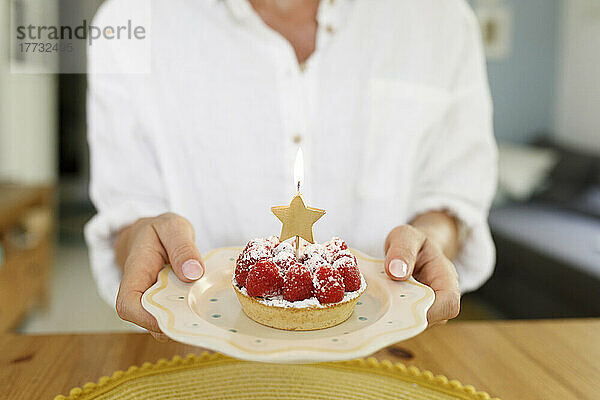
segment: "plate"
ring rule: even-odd
[[[359,251],[353,250],[368,285],[366,292],[362,295],[351,317],[340,325],[322,330],[300,332],[280,330],[261,325],[247,317],[242,310],[231,284],[231,279],[236,260],[243,247],[227,247],[213,250],[203,257],[206,271],[202,279],[194,283],[181,283],[168,266],[160,272],[157,282],[143,294],[142,303],[145,309],[155,317],[162,331],[173,340],[187,344],[202,347],[244,360],[283,363],[303,363],[348,360],[367,356],[387,346],[414,336],[423,331],[427,325],[426,313],[434,300],[434,290],[412,279],[402,282],[390,280],[385,273],[383,260],[370,257]]]

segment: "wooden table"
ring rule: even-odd
[[[432,328],[417,337],[387,348],[375,354],[376,358],[393,360],[420,367],[476,387],[502,399],[600,399],[600,319],[580,319],[507,322],[457,322]],[[200,349],[176,343],[157,343],[148,334],[118,334],[26,336],[0,334],[0,399],[51,399],[58,394],[67,394],[72,387],[79,386],[120,369],[150,361],[190,353],[201,353]]]

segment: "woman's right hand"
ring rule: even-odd
[[[165,264],[169,263],[177,277],[184,282],[192,282],[201,278],[204,273],[204,267],[202,263],[200,254],[194,242],[194,231],[190,221],[174,213],[167,213],[156,217],[140,219],[133,224],[121,230],[117,236],[115,243],[116,262],[123,268],[123,274],[116,301],[116,309],[119,317],[145,328],[158,340],[165,340],[166,336],[161,331],[154,317],[143,308],[141,302],[142,294],[156,282],[159,273]]]

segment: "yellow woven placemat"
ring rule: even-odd
[[[373,359],[303,365],[283,364],[270,364],[242,361],[217,354],[204,353],[199,356],[189,355],[184,359],[176,356],[170,362],[163,359],[154,364],[146,363],[140,367],[133,366],[126,371],[117,371],[110,377],[103,377],[96,383],[87,383],[81,388],[73,388],[68,396],[56,395],[55,400],[77,399],[114,400],[159,400],[208,399],[212,400],[237,399],[241,400],[270,399],[307,399],[383,400],[387,399],[436,400],[448,400],[452,399],[473,400],[491,399],[487,393],[477,391],[471,386],[464,386],[458,381],[450,381],[444,376],[435,376],[429,371],[421,371],[415,367],[406,367],[401,363],[393,364],[388,361],[379,362]]]

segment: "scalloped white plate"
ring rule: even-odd
[[[143,294],[142,301],[144,308],[154,316],[163,332],[175,341],[206,348],[237,358],[255,361],[285,363],[302,363],[344,360],[365,357],[389,345],[412,337],[423,331],[427,325],[426,313],[434,300],[434,292],[428,287],[412,279],[405,282],[392,281],[385,275],[383,260],[372,258],[356,250],[352,250],[358,259],[360,268],[368,284],[367,290],[361,297],[351,317],[340,325],[327,329],[303,332],[287,331],[267,327],[253,321],[244,314],[231,285],[232,272],[241,247],[214,249],[204,257],[206,272],[202,279],[190,284],[179,281],[170,268],[163,268],[156,283]]]

